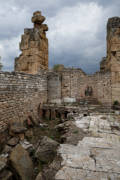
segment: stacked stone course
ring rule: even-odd
[[[46,74],[42,73],[41,75],[32,75],[21,73],[14,73],[16,72],[11,73],[5,72],[1,72],[0,75],[0,122],[5,122],[0,124],[2,124],[6,123],[6,126],[10,121],[15,122],[20,121],[21,123],[27,119],[29,115],[30,116],[34,118],[38,118],[38,108],[40,104],[48,102],[47,101],[47,80]]]
[[[110,71],[111,75],[111,95],[112,103],[116,101],[116,100],[120,102],[120,17],[112,17],[114,18],[109,18],[107,25],[107,56],[101,63],[101,71],[104,72]]]
[[[73,69],[68,69],[61,71],[58,73],[49,73],[48,77],[48,102],[54,103],[53,102],[59,103],[64,102],[78,102],[82,100],[89,99],[94,100],[98,100],[98,102],[102,102],[105,105],[111,105],[112,102],[111,97],[111,74],[110,72],[102,73],[97,73],[93,75],[87,75],[83,72],[81,70]],[[92,88],[92,92],[91,96],[86,96],[85,94],[85,90],[88,88],[86,87],[90,87]],[[54,87],[54,91],[53,89]]]

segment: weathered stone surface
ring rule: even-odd
[[[40,25],[45,21],[45,17],[41,15],[41,12],[39,11],[37,11],[33,13],[32,22]]]
[[[35,180],[43,180],[41,172],[37,175],[37,176]]]
[[[109,115],[101,114],[91,114],[93,115],[83,117],[82,114],[75,118],[75,124],[84,131],[86,132],[87,131],[91,132],[91,137],[84,137],[82,141],[78,141],[80,142],[76,146],[69,144],[61,144],[58,150],[58,154],[62,156],[63,162],[62,160],[61,168],[57,173],[55,177],[56,180],[67,180],[65,179],[74,180],[90,180],[113,179],[119,179],[120,177],[120,154],[119,150],[120,146],[119,130],[120,124],[118,116],[110,114]]]
[[[15,124],[11,124],[10,129],[10,133],[19,134],[25,133],[24,132],[28,129],[26,128],[19,123],[13,123]]]
[[[11,146],[5,145],[3,152],[3,153],[8,154],[11,152],[12,148]]]
[[[43,137],[40,141],[39,145],[36,151],[35,155],[39,160],[47,163],[51,161],[55,155],[56,153],[56,148],[57,148],[59,144],[55,141],[50,138],[45,136],[46,137]]]
[[[114,101],[119,101],[120,103],[119,87],[120,77],[119,73],[120,75],[120,17],[113,17],[108,19],[107,28],[107,56],[101,63],[101,72],[111,71],[111,85],[112,91],[111,95],[112,103],[116,102]]]
[[[19,141],[19,138],[15,137],[11,138],[7,143],[8,145],[13,146],[17,145]]]
[[[78,69],[73,69],[67,68],[59,72],[49,72],[48,75],[48,102],[50,103],[54,103],[58,104],[63,103],[69,103],[74,104],[77,102],[83,102],[84,105],[86,103],[91,104],[97,104],[100,102],[102,102],[104,104],[111,105],[111,76],[110,72],[102,73],[98,73],[89,76],[85,74],[82,70]],[[92,94],[86,95],[86,93],[90,88],[92,92]]]
[[[33,180],[33,165],[31,160],[27,152],[21,145],[17,145],[13,150],[10,155],[10,161],[12,166],[18,174],[22,180]]]
[[[110,138],[113,143],[115,142],[116,143],[118,142],[119,144],[120,140],[119,137],[120,133],[119,131],[120,127],[120,123],[119,123],[117,115],[100,115],[102,114],[98,115],[93,115],[95,114],[86,117],[85,118],[82,114],[77,117],[75,117],[75,123],[79,128],[83,129],[83,131],[87,132],[91,132],[92,135],[98,137],[104,137],[110,140]]]
[[[27,150],[27,149],[32,148],[33,150],[33,145],[31,144],[26,140],[22,141],[19,143],[21,144],[23,148]]]
[[[41,11],[37,11],[33,13],[32,21],[34,24],[34,28],[32,29],[25,29],[24,34],[23,36],[22,34],[22,39],[20,44],[20,48],[22,52],[22,53],[19,57],[15,59],[15,71],[25,72],[28,73],[32,74],[36,74],[41,70],[39,69],[47,70],[48,68],[48,40],[46,37],[46,31],[48,31],[48,26],[45,24],[41,24],[45,21],[45,17],[41,15]]]
[[[18,126],[23,126],[24,122],[29,118],[35,119],[37,122],[39,117],[38,112],[39,104],[46,103],[47,101],[47,77],[45,73],[41,71],[41,74],[37,75],[33,75],[21,73],[9,72],[0,72],[0,123],[0,150],[3,144],[7,141],[8,133],[8,125],[10,127],[15,125],[12,125],[16,123],[21,125]],[[16,133],[11,132],[11,136],[12,136]]]

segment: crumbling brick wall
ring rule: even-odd
[[[45,102],[46,104],[47,100],[47,78],[45,73],[41,71],[41,74],[35,75],[26,74],[22,73],[18,73],[12,72],[13,73],[5,72],[0,72],[0,126],[1,128],[4,123],[4,125],[9,123],[11,121],[22,121],[26,120],[28,116],[32,116],[34,118],[38,118],[38,109],[40,105],[41,104]]]

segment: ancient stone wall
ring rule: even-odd
[[[53,103],[70,102],[74,102],[86,99],[96,99],[105,105],[111,105],[112,97],[116,95],[119,90],[113,86],[111,83],[111,73],[99,73],[90,76],[86,75],[80,71],[76,70],[71,71],[67,70],[62,72],[57,73],[49,72],[50,73],[41,72],[41,74],[35,75],[20,73],[12,72],[14,73],[2,72],[0,74],[0,128],[4,129],[8,123],[12,121],[14,122],[19,121],[17,122],[22,122],[29,117],[35,118],[35,120],[39,119],[39,108],[42,103]],[[116,92],[116,94],[115,95],[111,93]],[[110,90],[114,88],[114,91]],[[118,87],[119,88],[119,83]]]
[[[111,73],[108,72],[104,73],[97,73],[93,75],[87,75],[80,70],[75,69],[71,70],[72,69],[65,69],[67,70],[60,71],[58,74],[58,75],[55,73],[51,73],[49,74],[48,87],[48,96],[49,102],[53,102],[51,101],[58,102],[61,98],[61,102],[74,102],[84,100],[98,101],[104,104],[105,105],[111,105],[112,92],[111,77]]]
[[[116,101],[120,102],[120,18],[118,17],[113,17],[108,20],[107,27],[107,56],[106,63],[107,61],[106,69],[109,69],[111,71],[111,75],[112,93],[111,97],[112,99],[112,103],[114,103]]]
[[[0,72],[0,128],[2,128],[12,121],[13,122],[17,122],[17,121],[22,123],[24,121],[29,117],[34,118],[32,119],[38,120],[39,114],[38,116],[39,111],[39,107],[43,102],[47,103],[47,80],[46,73],[45,75],[42,71],[40,75],[33,75],[21,73],[17,73],[13,72],[12,73],[4,72]]]
[[[114,64],[116,64],[120,62],[120,18],[118,17],[112,17],[114,18],[109,18],[107,25],[107,59],[106,59],[108,62],[108,64],[106,68],[112,68],[112,64],[116,63]]]
[[[103,59],[101,63],[100,64],[101,70],[104,71],[119,71],[120,67],[120,18],[118,17],[112,17],[114,18],[110,18],[108,19],[107,28],[107,38],[106,36],[107,44],[107,56],[104,58]]]
[[[107,57],[103,59],[100,65],[101,69],[101,73],[102,72],[110,71],[111,73],[111,97],[112,105],[115,101],[119,101],[120,103],[120,17],[113,17],[108,19],[107,28]]]
[[[75,102],[78,97],[79,91],[79,80],[83,77],[85,77],[85,73],[80,69],[67,69],[63,71],[61,71],[62,79],[62,91],[61,89],[62,93],[61,91],[62,95],[62,101],[65,102],[69,101],[74,102]]]
[[[92,83],[91,84],[92,88],[93,86],[93,97],[94,97],[100,102],[104,105],[111,105],[111,92],[112,94],[111,89],[111,73],[109,72],[105,72],[107,73],[98,73],[88,78],[91,78]],[[88,82],[90,82],[89,80]]]
[[[116,101],[120,102],[120,72],[115,71],[117,72],[112,72],[112,102],[114,105],[115,100]]]
[[[32,21],[34,24],[34,28],[24,30],[24,35],[22,35],[22,39],[20,45],[20,49],[22,52],[22,53],[19,57],[15,59],[15,71],[28,73],[32,74],[36,74],[42,69],[47,70],[48,68],[48,40],[46,36],[46,31],[48,31],[48,28],[46,24],[41,24],[44,22],[45,18],[46,17],[42,16],[40,11],[38,11],[33,14]]]

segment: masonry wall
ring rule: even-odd
[[[93,75],[87,75],[80,70],[76,70],[72,69],[74,70],[64,70],[58,73],[61,78],[56,78],[56,77],[53,72],[51,76],[53,80],[48,83],[48,92],[49,102],[53,100],[54,98],[54,101],[60,98],[61,95],[61,101],[64,102],[72,102],[79,101],[85,99],[97,100],[105,105],[111,105],[112,97],[112,90],[111,79],[111,75],[109,72],[105,73],[97,73]],[[92,90],[92,95],[90,96],[86,96],[85,91],[86,91],[89,86]],[[52,85],[52,89],[51,87]]]
[[[75,71],[70,71],[62,72],[62,98],[64,99],[69,97],[70,98],[74,98],[78,101],[82,99],[88,98],[85,94],[85,89],[86,91],[87,87],[91,87],[92,89],[92,95],[89,97],[94,99],[94,98],[98,100],[100,102],[104,104],[111,104],[111,75],[109,72],[105,73],[97,73],[93,75],[86,75],[79,71],[73,70]]]
[[[41,74],[37,75],[33,75],[13,72],[13,73],[4,72],[0,72],[0,130],[6,128],[8,123],[12,121],[14,122],[18,121],[22,122],[29,117],[31,117],[35,119],[39,119],[39,108],[42,103],[46,103],[48,102],[52,103],[69,102],[73,102],[88,98],[85,94],[85,91],[88,86],[92,88],[92,96],[88,97],[92,99],[96,98],[98,101],[106,105],[111,105],[114,96],[114,100],[117,100],[119,88],[118,80],[116,80],[117,83],[111,85],[111,73],[96,73],[98,74],[88,76],[79,70],[74,70],[66,71],[62,71],[58,73],[46,73],[41,71]]]
[[[71,101],[71,102],[74,101],[72,102],[77,101],[75,100],[79,98],[79,83],[81,80],[81,79],[85,77],[85,73],[82,72],[82,70],[78,69],[79,70],[75,69],[67,69],[69,70],[65,70],[60,72],[62,77],[61,80],[61,84],[62,88],[61,86],[62,101],[64,102]]]
[[[40,104],[44,102],[46,103],[47,101],[47,79],[46,74],[42,73],[39,75],[33,75],[13,72],[13,73],[4,72],[0,72],[0,128],[5,128],[9,122],[13,121],[14,122],[19,121],[21,122],[25,120],[30,116],[36,119],[40,116],[38,114],[39,112],[39,108]]]
[[[97,98],[99,102],[103,103],[105,105],[112,105],[112,86],[111,77],[111,73],[108,72],[103,74],[100,73],[96,74],[95,79],[95,83],[97,80],[96,93],[96,98]]]
[[[112,103],[114,103],[116,101],[120,102],[120,72],[119,71],[116,71],[112,72]]]

